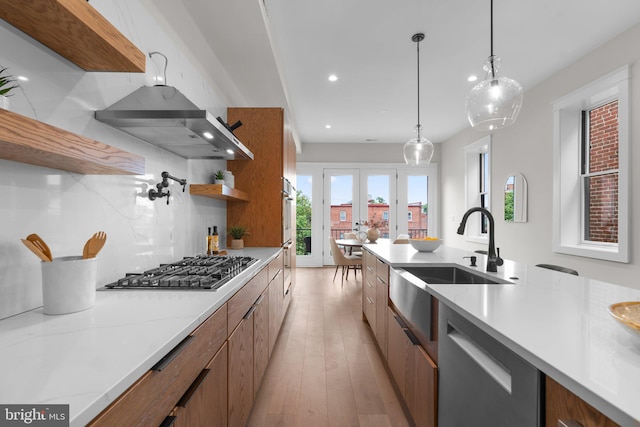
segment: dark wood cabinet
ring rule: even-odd
[[[561,385],[550,377],[546,377],[545,398],[545,415],[547,427],[560,427],[564,425],[568,427],[618,427],[619,425],[610,419],[576,395]]]
[[[268,365],[270,353],[269,344],[269,332],[270,328],[269,303],[270,298],[269,289],[267,288],[255,304],[254,319],[254,400],[257,393]]]
[[[178,403],[175,413],[176,418],[173,427],[224,427],[228,426],[227,417],[227,389],[228,345],[225,343],[203,371],[189,390]]]
[[[253,307],[243,318],[228,340],[229,350],[228,377],[228,422],[231,427],[236,426],[240,427],[246,425],[254,400],[254,327],[253,323],[254,317]]]
[[[239,120],[244,124],[233,132],[254,154],[254,160],[231,160],[227,162],[228,169],[233,173],[236,187],[247,193],[248,203],[235,203],[227,205],[227,226],[240,225],[248,227],[251,234],[244,237],[245,247],[272,247],[281,246],[283,242],[283,217],[284,213],[282,194],[283,186],[282,177],[287,178],[294,186],[296,176],[295,145],[282,108],[228,108],[227,121],[233,123]],[[291,233],[295,244],[295,229]],[[295,204],[291,214],[295,217]],[[295,245],[291,251],[295,254]],[[295,219],[291,222],[295,226]]]

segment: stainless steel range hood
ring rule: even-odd
[[[251,160],[255,157],[253,153],[236,138],[229,129],[206,110],[201,110],[173,86],[144,86],[104,110],[94,112],[96,119],[185,158],[198,159],[223,159],[232,160],[236,159]]]

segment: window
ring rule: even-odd
[[[629,104],[628,93],[629,67],[625,66],[565,96],[554,102],[554,139],[553,250],[556,252],[628,263],[628,217],[628,182],[629,166],[628,162]]]
[[[408,222],[409,222],[413,221],[413,216],[411,211],[409,211],[408,214]]]
[[[339,219],[342,223],[343,222],[347,221],[347,215],[346,211],[342,210],[339,213]]]
[[[466,163],[466,209],[478,206],[491,210],[490,198],[491,178],[491,137],[487,136],[465,147]],[[488,227],[488,219],[483,215],[478,214],[471,217],[467,224],[466,231],[467,240],[480,243],[486,243],[488,239],[487,235]]]

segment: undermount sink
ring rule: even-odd
[[[404,267],[405,270],[425,282],[431,284],[513,284],[512,282],[487,276],[480,273],[472,272],[457,266],[424,266],[422,267]]]

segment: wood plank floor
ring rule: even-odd
[[[341,288],[340,272],[333,283],[334,267],[322,268],[297,268],[296,273],[296,285],[292,300],[261,387],[258,392],[248,425],[252,427],[295,426],[311,427],[316,426],[408,426],[409,424],[388,377],[375,343],[366,323],[362,321],[361,298],[362,281],[360,273],[355,281],[351,272]]]

